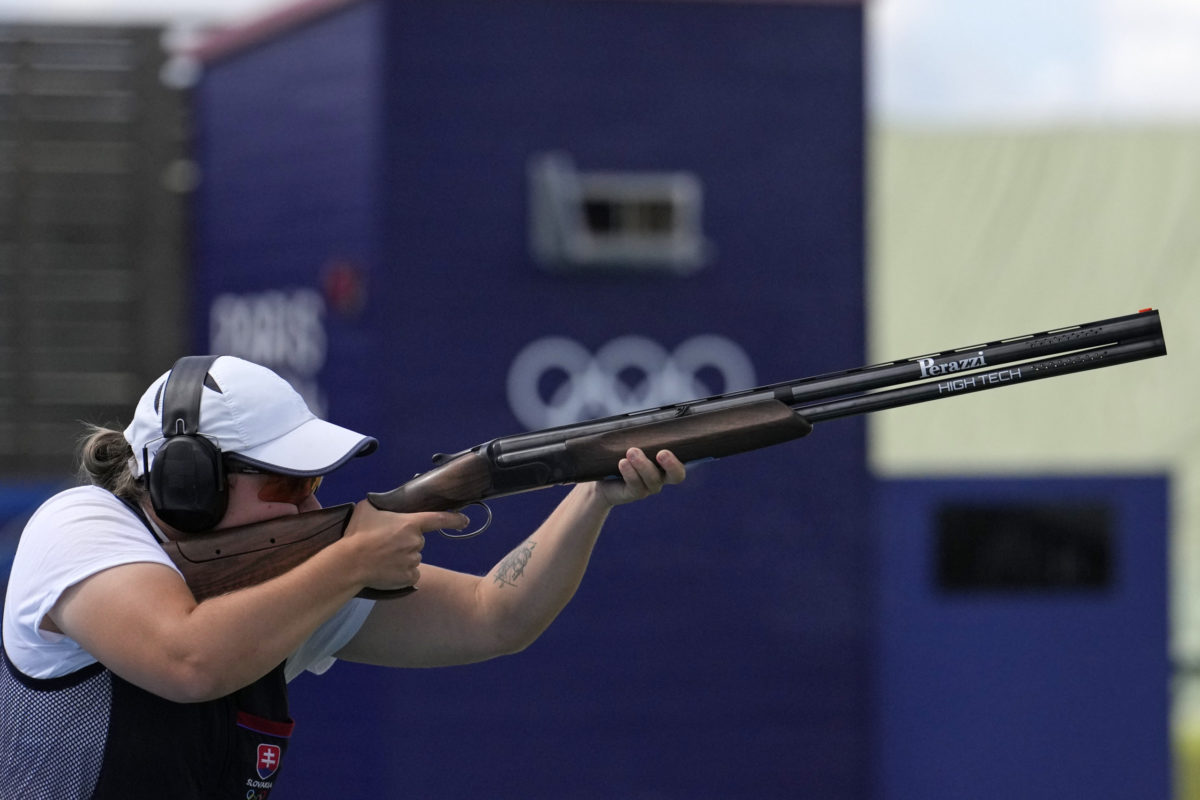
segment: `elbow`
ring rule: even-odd
[[[547,626],[512,625],[497,631],[490,648],[496,657],[501,656],[515,655],[524,651],[540,638]]]
[[[495,595],[480,590],[477,596],[477,609],[474,616],[477,622],[474,628],[478,636],[474,644],[482,659],[513,655],[524,651],[536,642],[561,611],[565,603],[551,604],[531,604],[498,599]],[[480,588],[485,588],[481,581]]]
[[[187,704],[215,700],[230,694],[241,687],[233,684],[229,670],[202,658],[184,658],[174,662],[155,680],[141,684],[143,688],[171,702]]]

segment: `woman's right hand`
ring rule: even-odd
[[[416,585],[420,578],[420,568],[426,533],[442,530],[461,530],[469,524],[468,516],[457,512],[441,511],[398,513],[379,510],[365,499],[357,503],[347,527],[343,541],[349,546],[357,548],[355,562],[359,569],[361,586],[384,590],[400,589]]]

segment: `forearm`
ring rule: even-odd
[[[634,447],[618,465],[623,480],[577,484],[538,529],[482,578],[427,566],[415,594],[400,601],[378,603],[362,628],[338,656],[351,660],[393,666],[432,666],[469,663],[517,651],[532,643],[566,606],[580,584],[600,532],[614,506],[642,499],[684,479],[685,468],[669,451],[660,451],[653,462]]]
[[[536,532],[498,564],[479,586],[482,605],[503,633],[503,640],[514,649],[525,647],[541,634],[573,596],[581,581],[600,531],[614,506],[642,499],[660,491],[665,484],[682,482],[686,473],[684,465],[669,451],[658,451],[652,461],[641,449],[631,448],[617,466],[622,479],[591,482],[577,485]]]
[[[612,507],[600,497],[594,483],[577,485],[537,530],[496,565],[480,582],[477,590],[481,607],[493,622],[506,651],[519,650],[529,645],[544,631],[572,598],[581,582],[603,525]]]
[[[377,603],[364,625],[337,657],[358,662],[397,667],[431,667],[472,663],[519,651],[536,639],[572,597],[581,580],[611,505],[598,498],[588,484],[574,487],[540,527],[483,577],[425,565],[416,594],[401,599]]]
[[[160,564],[135,563],[103,571],[69,589],[49,615],[55,626],[120,676],[149,691],[177,702],[193,702],[223,696],[258,679],[292,653],[318,626],[358,592],[348,549],[331,546],[300,566],[272,580],[197,604],[177,574]]]
[[[348,577],[347,561],[332,545],[297,567],[269,581],[200,603],[191,612],[187,625],[178,632],[182,636],[191,636],[194,650],[203,651],[205,671],[217,680],[208,693],[215,697],[222,696],[257,679],[289,656],[321,625],[353,598],[361,588],[360,582]]]

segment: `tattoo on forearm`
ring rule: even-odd
[[[496,567],[494,578],[496,583],[503,585],[515,586],[524,574],[525,569],[531,558],[536,542],[530,540],[517,547]]]

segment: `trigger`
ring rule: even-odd
[[[474,506],[481,507],[486,512],[487,516],[485,520],[475,529],[462,533],[452,533],[442,529],[438,531],[443,537],[451,539],[466,539],[475,537],[487,529],[491,524],[493,516],[491,509],[486,503],[479,502],[469,504],[463,508]]]

